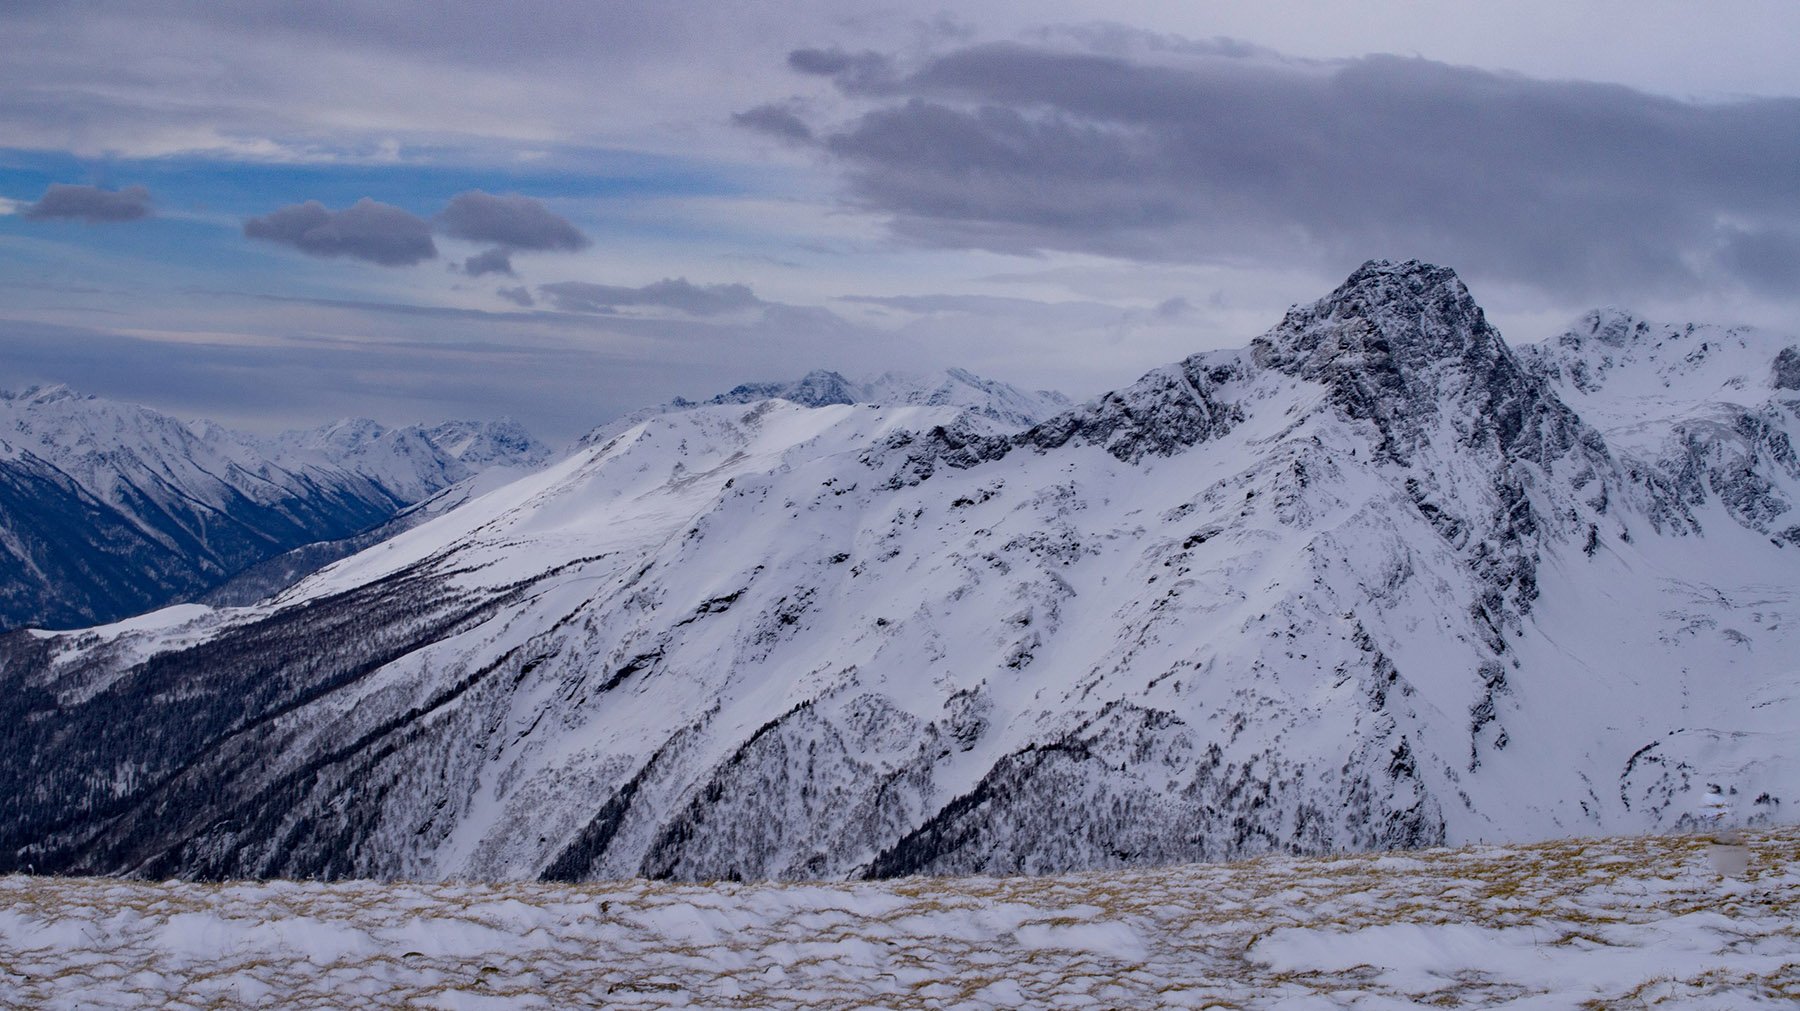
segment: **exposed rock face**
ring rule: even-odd
[[[1800,348],[1791,346],[1781,350],[1774,360],[1772,370],[1772,386],[1779,390],[1800,390]]]
[[[1311,306],[1292,310],[1280,326],[1252,344],[1260,364],[1327,386],[1336,405],[1349,417],[1373,422],[1380,434],[1377,450],[1403,464],[1428,439],[1431,428],[1445,422],[1456,428],[1462,448],[1521,459],[1543,466],[1568,454],[1579,443],[1603,457],[1604,445],[1539,379],[1526,371],[1451,270],[1411,261],[1401,264],[1367,263],[1330,297]]]
[[[1632,481],[1651,497],[1648,508],[1661,527],[1676,532],[1705,530],[1712,506],[1720,507],[1735,524],[1780,537],[1790,523],[1800,477],[1789,428],[1797,417],[1782,384],[1800,361],[1800,354],[1782,338],[1749,329],[1694,325],[1654,325],[1617,310],[1600,310],[1583,317],[1571,331],[1528,350],[1528,367],[1564,389],[1565,396],[1601,429],[1623,461]]]
[[[351,557],[253,609],[164,613],[122,630],[0,640],[0,868],[196,875],[759,878],[1022,872],[1677,826],[1707,780],[1730,779],[1758,817],[1777,816],[1800,767],[1800,700],[1789,671],[1800,585],[1786,524],[1793,418],[1769,380],[1779,349],[1744,331],[1663,330],[1603,312],[1543,346],[1509,349],[1449,270],[1377,261],[1243,350],[1200,354],[1015,432],[967,405],[803,406],[788,398],[665,410],[612,429],[566,460]]]

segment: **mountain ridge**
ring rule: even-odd
[[[1776,454],[1733,457],[1732,428],[1687,428],[1681,445],[1703,449],[1695,481],[1609,436],[1607,400],[1578,409],[1570,371],[1500,340],[1454,273],[1426,264],[1371,261],[1326,298],[1297,308],[1247,348],[1197,354],[1016,432],[949,405],[709,404],[632,420],[557,463],[322,570],[256,607],[150,616],[126,630],[0,639],[0,751],[41,756],[36,780],[0,784],[0,862],[69,871],[194,876],[823,878],[929,873],[1020,873],[1684,826],[1705,782],[1737,790],[1744,818],[1780,819],[1799,766],[1793,624],[1800,582],[1778,524],[1743,511],[1708,475],[1751,473],[1785,502],[1791,485]],[[1793,425],[1775,341],[1718,350],[1771,445]]]
[[[50,385],[0,396],[0,553],[11,563],[0,583],[0,628],[25,624],[77,625],[120,618],[205,591],[241,570],[300,545],[352,535],[383,523],[407,505],[501,462],[528,467],[546,462],[548,451],[512,422],[390,429],[363,418],[269,438],[241,434],[212,423],[189,423],[160,412]],[[439,446],[435,439],[474,455],[467,461]]]

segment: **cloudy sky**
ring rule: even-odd
[[[708,2],[73,4],[13,0],[0,20],[0,389],[47,381],[266,430],[362,414],[393,422],[510,415],[559,440],[642,404],[830,367],[857,374],[958,365],[1011,381],[1089,396],[1197,349],[1240,345],[1371,257],[1430,259],[1456,267],[1511,340],[1547,337],[1586,307],[1616,303],[1653,316],[1800,328],[1800,5],[1769,2],[1215,3],[1080,2],[919,4]]]

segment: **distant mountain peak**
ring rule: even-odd
[[[1633,313],[1615,306],[1604,306],[1590,310],[1582,315],[1564,337],[1588,338],[1616,347],[1625,347],[1650,336],[1652,329],[1651,324]]]
[[[779,399],[811,408],[856,404],[886,405],[961,406],[969,413],[1003,429],[1022,430],[1066,410],[1073,402],[1059,391],[1029,390],[956,367],[923,375],[890,371],[868,381],[859,381],[834,370],[814,369],[794,380],[743,383],[703,401],[678,397],[665,404],[643,408],[589,432],[576,445],[589,446],[604,442],[620,431],[654,416],[704,407]]]
[[[78,393],[62,383],[31,385],[19,393],[10,397],[23,404],[49,404],[71,400],[89,400],[96,399],[91,395],[85,395]]]
[[[0,449],[0,629],[26,624],[70,625],[119,618],[211,588],[234,573],[304,544],[353,535],[391,519],[397,510],[492,467],[535,466],[548,460],[549,452],[515,424],[451,423],[426,432],[417,426],[391,430],[370,419],[345,419],[318,430],[262,439],[207,421],[183,421],[148,407],[109,400],[53,384],[0,395],[0,428],[9,438]]]

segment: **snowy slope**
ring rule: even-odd
[[[41,757],[30,781],[0,781],[0,862],[43,869],[191,875],[757,878],[1023,872],[1660,828],[1687,823],[1707,781],[1738,791],[1747,819],[1779,819],[1800,766],[1800,697],[1792,636],[1799,558],[1708,481],[1684,484],[1608,442],[1613,416],[1586,421],[1566,372],[1508,347],[1448,269],[1374,261],[1243,349],[1199,354],[1020,431],[958,406],[724,402],[635,419],[555,464],[319,572],[256,608],[153,616],[128,628],[0,640],[0,748]],[[1761,372],[1765,399],[1786,396],[1772,359]]]
[[[964,408],[972,417],[1006,430],[1030,427],[1068,409],[1071,402],[1065,395],[1054,391],[1024,389],[953,367],[934,374],[885,373],[868,381],[856,381],[830,370],[814,370],[796,380],[742,384],[702,402],[682,398],[640,410],[597,429],[581,440],[580,445],[596,445],[642,421],[658,415],[705,406],[754,403],[770,399],[781,399],[807,407],[859,404],[890,406],[914,405]]]
[[[0,628],[29,623],[69,625],[132,614],[205,589],[244,567],[302,544],[345,536],[380,523],[405,506],[496,464],[533,465],[546,461],[548,451],[510,423],[455,423],[434,429],[386,429],[371,421],[343,422],[322,430],[262,439],[51,386],[0,396],[0,552]]]
[[[1800,411],[1800,349],[1793,338],[1745,327],[1653,324],[1615,309],[1591,312],[1563,335],[1522,349],[1528,364],[1557,384],[1559,394],[1602,431],[1615,452],[1648,480],[1658,482],[1669,496],[1693,506],[1715,499],[1740,524],[1800,546],[1800,515],[1792,511],[1800,498],[1800,461],[1793,449],[1796,413]]]

